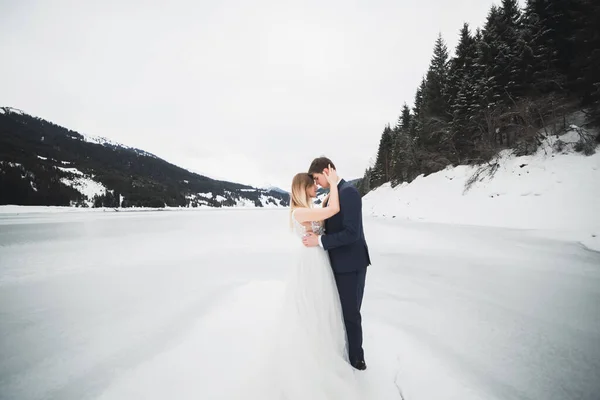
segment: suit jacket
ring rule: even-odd
[[[338,274],[352,272],[365,268],[371,264],[367,245],[363,229],[362,212],[362,200],[359,192],[355,187],[342,179],[338,184],[340,207],[340,212],[325,221],[325,226],[326,234],[321,237],[321,242],[324,249],[328,251],[333,271]]]

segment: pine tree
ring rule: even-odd
[[[391,175],[392,156],[393,132],[389,125],[387,125],[384,130],[381,137],[376,161],[370,181],[371,187],[376,187],[390,181]]]
[[[424,115],[423,111],[424,95],[427,84],[426,80],[427,79],[423,78],[420,85],[417,90],[415,94],[413,109],[413,117],[411,122],[410,131],[410,135],[417,144],[420,144],[420,139],[422,135],[424,122]]]
[[[449,71],[447,46],[440,35],[436,41],[433,55],[426,78],[423,94],[423,101],[421,106],[420,115],[423,124],[422,143],[429,152],[439,153],[443,151],[448,141],[448,123],[451,119],[450,108],[448,104],[448,79]]]
[[[401,117],[400,115],[399,120],[400,123],[399,126],[401,132],[405,134],[408,134],[410,129],[411,117],[410,110],[407,104],[405,102],[402,109]]]
[[[503,89],[499,81],[501,73],[501,66],[496,62],[501,46],[499,30],[500,30],[500,11],[498,7],[492,6],[489,13],[479,42],[477,63],[480,69],[479,74],[480,78],[477,84],[477,91],[481,108],[484,109],[496,107],[501,101]]]
[[[600,127],[600,7],[600,3],[595,0],[579,0],[577,6],[572,14],[574,22],[577,26],[574,36],[574,48],[576,56],[572,62],[573,66],[573,71],[577,71],[577,78],[574,78],[574,72],[571,72],[572,87],[581,98],[581,104],[589,110],[592,124]]]
[[[481,37],[476,39],[477,43],[477,61],[475,71],[475,92],[477,106],[476,111],[473,115],[473,121],[478,131],[477,139],[474,145],[480,155],[484,153],[483,158],[487,158],[498,144],[503,145],[503,136],[499,133],[502,116],[506,114],[508,108],[514,105],[516,93],[519,88],[517,84],[518,80],[515,75],[513,51],[508,44],[515,36],[508,27],[516,24],[517,12],[510,2],[503,1],[504,8],[492,7],[488,15],[485,26],[481,33]]]
[[[485,99],[486,87],[485,80],[486,66],[480,62],[483,58],[482,52],[483,50],[483,34],[480,28],[477,28],[473,38],[474,58],[472,68],[472,75],[468,77],[471,95],[471,97],[467,105],[469,125],[476,129],[480,126],[480,118],[482,114],[482,111],[487,105],[484,100]]]
[[[372,168],[367,168],[365,171],[363,178],[359,181],[357,188],[362,197],[363,196],[368,193],[371,189],[371,185],[372,173],[373,172]]]
[[[409,175],[414,163],[414,155],[412,141],[410,134],[411,123],[412,117],[408,106],[405,102],[403,106],[402,112],[399,118],[398,123],[394,131],[394,141],[392,151],[391,180],[394,182],[402,182],[409,179]]]
[[[425,95],[426,101],[424,106],[424,110],[427,115],[439,117],[447,119],[448,111],[447,103],[448,85],[448,49],[440,34],[434,46],[434,52],[427,75],[427,82],[425,88]]]
[[[450,63],[449,94],[449,104],[452,115],[451,128],[454,144],[454,148],[457,153],[459,162],[463,159],[468,157],[472,152],[473,137],[476,127],[471,122],[471,117],[474,105],[477,101],[473,79],[476,74],[476,61],[477,55],[476,40],[471,35],[468,24],[465,23],[460,32],[460,37],[455,56]]]
[[[505,107],[512,104],[514,98],[522,95],[525,87],[522,76],[522,63],[519,56],[522,52],[519,46],[523,44],[520,39],[522,22],[521,21],[521,13],[516,0],[502,0],[502,7],[493,6],[490,10],[482,34],[482,39],[479,45],[479,54],[478,65],[483,68],[482,79],[478,82],[481,99],[481,105],[483,109],[496,109],[500,107]]]
[[[568,71],[568,65],[561,61],[561,51],[566,55],[572,52],[571,46],[566,38],[573,35],[573,23],[569,21],[569,13],[564,9],[572,0],[564,1],[528,0],[524,12],[524,23],[523,40],[526,45],[523,50],[525,80],[529,83],[530,91],[533,95],[565,90],[566,78]]]
[[[520,11],[517,0],[502,0],[502,4],[497,21],[498,25],[497,30],[499,42],[498,52],[495,61],[499,68],[498,83],[504,90],[502,98],[506,104],[511,104],[515,98],[522,97],[525,86],[522,80],[522,63],[520,59],[522,52],[520,48],[521,43],[520,38],[522,27],[521,11]]]
[[[574,37],[575,33],[579,26],[580,19],[575,15],[580,12],[587,13],[582,6],[587,0],[528,0],[525,10],[527,16],[532,13],[536,14],[541,24],[541,36],[539,44],[545,44],[549,52],[554,54],[546,54],[552,58],[550,61],[552,66],[556,68],[561,74],[568,75],[574,71],[573,66],[573,60],[576,55],[576,51]],[[588,15],[583,15],[583,19],[587,19]],[[592,0],[590,4],[595,2]],[[578,75],[578,71],[574,74]]]
[[[433,55],[427,75],[424,93],[423,111],[427,117],[432,117],[448,119],[448,74],[449,70],[448,65],[448,54],[447,47],[440,34],[436,41]]]
[[[455,51],[455,56],[450,60],[449,67],[448,90],[448,102],[452,107],[457,97],[465,76],[472,72],[472,67],[475,59],[476,51],[474,44],[474,40],[470,32],[469,25],[465,22],[460,32],[459,42]],[[466,69],[471,66],[471,69]]]

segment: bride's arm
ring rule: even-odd
[[[320,208],[298,208],[295,212],[295,218],[301,223],[311,221],[321,221],[329,218],[336,214],[340,211],[339,196],[337,182],[330,182],[330,188],[329,201],[326,207]]]

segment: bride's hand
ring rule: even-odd
[[[328,168],[328,173],[324,172],[324,174],[327,180],[330,184],[337,185],[338,178],[337,171],[330,166],[332,165],[329,165]]]

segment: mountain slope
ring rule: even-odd
[[[138,207],[255,206],[287,206],[289,196],[278,191],[259,189],[246,185],[212,179],[181,168],[142,150],[121,145],[102,138],[90,137],[8,107],[0,108],[0,204],[80,206]]]
[[[465,225],[475,225],[542,230],[580,242],[587,247],[600,250],[600,213],[598,207],[600,200],[600,151],[587,156],[577,152],[580,142],[581,130],[573,126],[571,130],[560,137],[552,136],[547,138],[534,155],[517,156],[510,150],[505,150],[492,162],[478,166],[464,166],[450,167],[427,176],[420,176],[410,183],[404,183],[394,188],[388,183],[368,193],[363,199],[363,209],[366,214],[383,217]]]

